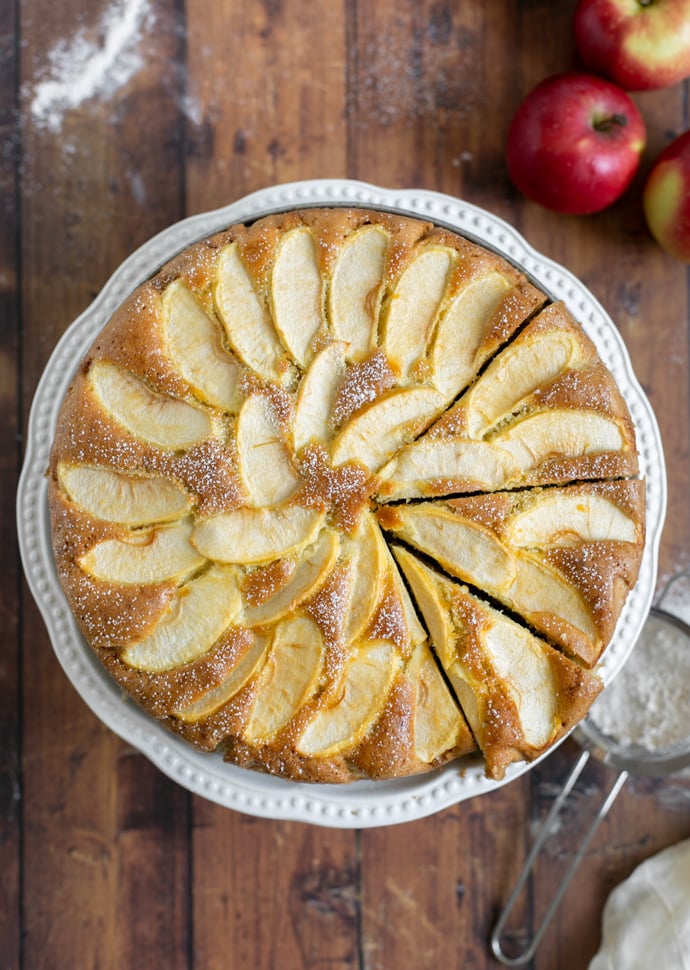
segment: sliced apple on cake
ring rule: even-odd
[[[464,718],[436,663],[428,644],[424,642],[417,646],[405,673],[413,687],[415,700],[413,733],[415,754],[420,764],[433,764],[447,759],[449,753],[467,754],[475,750],[475,743]]]
[[[61,463],[57,469],[57,476],[62,488],[71,501],[96,519],[134,527],[176,520],[187,513],[193,504],[187,492],[174,481],[157,476],[144,476],[117,472],[105,467],[93,467],[88,465]]]
[[[89,370],[88,378],[93,395],[106,413],[112,417],[122,428],[124,432],[157,448],[175,451],[186,450],[200,443],[212,434],[213,430],[211,415],[199,407],[154,390],[138,377],[106,361],[96,361]]]
[[[232,413],[237,411],[241,402],[240,383],[243,371],[236,358],[222,343],[221,330],[216,321],[211,319],[195,296],[183,282],[176,280],[165,291],[162,298],[165,342],[167,353],[176,368],[203,402]]]
[[[285,441],[280,419],[272,402],[266,395],[256,393],[246,398],[239,413],[236,429],[236,434],[239,474],[247,496],[247,505],[260,507],[276,505],[282,502],[295,492],[300,481],[292,463],[290,452]]]
[[[261,297],[242,259],[239,247],[235,241],[222,250],[215,287],[215,300],[218,314],[223,324],[230,345],[249,369],[265,380],[284,384],[290,375],[286,349],[279,338],[267,307]]]
[[[329,295],[329,318],[336,338],[345,344],[347,360],[363,360],[376,346],[378,316],[382,296],[387,254],[390,244],[390,234],[381,226],[364,226],[350,234],[345,240],[332,273]]]

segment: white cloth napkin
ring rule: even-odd
[[[601,948],[589,965],[589,970],[690,970],[690,838],[660,852],[637,867],[630,877],[612,891],[603,910]]]

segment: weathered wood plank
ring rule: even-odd
[[[22,217],[23,281],[27,322],[37,330],[27,349],[24,365],[28,397],[54,344],[69,323],[88,304],[121,261],[150,236],[181,216],[183,191],[177,59],[181,54],[174,0],[135,0],[127,6],[140,11],[119,56],[133,71],[127,82],[117,85],[110,74],[127,76],[124,67],[104,73],[100,83],[80,84],[65,64],[71,57],[54,55],[57,47],[77,52],[105,30],[118,38],[117,6],[110,8],[103,0],[94,6],[86,22],[67,6],[58,12],[43,0],[33,0],[25,7],[21,72],[24,123],[22,143],[23,205]],[[58,64],[50,74],[51,56]],[[47,87],[56,78],[57,90]]]
[[[238,970],[249,966],[261,970],[332,967],[338,970],[359,970],[359,879],[354,833],[331,831],[297,823],[275,822],[253,819],[196,799],[194,807],[194,966],[210,970]]]
[[[519,100],[537,80],[575,63],[570,25],[574,2],[436,2],[301,4],[296,1],[186,3],[188,31],[180,33],[182,7],[171,0],[130,1],[129,11],[146,11],[132,52],[141,58],[127,83],[58,109],[56,131],[35,102],[39,83],[50,75],[52,45],[95,27],[107,5],[54,7],[43,0],[22,0],[23,165],[24,407],[55,340],[126,254],[151,234],[187,212],[203,211],[276,181],[346,175],[386,185],[432,187],[479,203],[514,222],[537,248],[563,262],[589,284],[619,325],[659,418],[669,460],[670,508],[662,555],[663,574],[687,564],[690,545],[687,273],[648,240],[635,194],[603,215],[579,220],[551,214],[521,199],[508,182],[503,153],[508,122]],[[247,818],[201,800],[189,797],[103,728],[80,703],[52,656],[37,612],[28,602],[24,636],[24,966],[169,966],[287,968],[492,967],[486,939],[522,863],[531,834],[573,751],[569,744],[523,780],[414,824],[358,834]],[[687,833],[687,787],[673,781],[629,784],[596,842],[533,966],[584,968],[598,944],[601,907],[608,891],[642,859]],[[516,913],[514,925],[528,933],[553,892],[577,833],[569,816]],[[3,803],[0,896],[9,905],[5,953],[18,954],[17,825],[12,800]],[[640,97],[651,130],[648,160],[673,132],[687,126],[681,88]],[[14,274],[11,219],[0,228],[0,298],[15,312],[5,273]],[[11,655],[3,651],[0,687],[12,751],[14,666]],[[11,363],[0,393],[10,395],[15,349],[11,329],[0,348]],[[603,768],[579,792],[585,809],[606,782]],[[7,561],[8,624],[15,622],[11,562]],[[0,128],[4,132],[11,89],[1,86]],[[13,529],[10,501],[2,503],[3,529]],[[11,449],[2,448],[2,474],[12,474]],[[1,433],[11,445],[16,428],[8,422]],[[70,92],[84,94],[83,78]]]
[[[490,795],[466,801],[433,817],[405,825],[362,832],[362,945],[365,970],[382,970],[389,967],[434,967],[463,968],[490,966],[488,939],[497,915],[496,904],[505,887],[515,880],[524,846],[529,785],[523,780],[518,780]],[[515,916],[525,922],[521,910]]]
[[[23,5],[21,82],[24,95],[22,274],[25,348],[23,380],[26,405],[52,347],[66,326],[85,306],[125,255],[164,225],[180,217],[183,184],[179,145],[176,60],[180,53],[176,4],[167,0],[130,3],[127,7],[95,3],[86,11],[71,2],[58,7],[37,0]],[[83,966],[103,968],[158,964],[162,953],[170,967],[187,967],[187,794],[138,759],[88,711],[66,679],[52,655],[39,613],[27,599],[24,630],[23,767],[25,782],[23,896],[25,965],[33,968]],[[120,51],[104,74],[98,75],[97,47],[108,52]]]
[[[188,29],[187,147],[187,203],[190,213],[216,207],[266,185],[304,178],[345,175],[345,22],[340,5],[326,4],[317,9],[301,3],[209,4],[192,0],[187,5]],[[328,967],[358,968],[358,871],[355,834],[248,818],[196,798],[193,803],[194,893],[194,966],[232,970],[250,966],[259,970]]]
[[[350,175],[382,185],[432,188],[490,207],[500,215],[509,215],[512,199],[504,175],[504,140],[509,108],[513,102],[518,58],[505,54],[515,48],[514,4],[507,0],[489,4],[409,0],[403,3],[353,4],[351,35],[349,109]]]
[[[20,848],[21,828],[20,749],[20,680],[18,566],[14,526],[14,500],[18,461],[18,365],[20,340],[17,237],[18,233],[18,142],[16,74],[17,58],[15,8],[5,4],[0,11],[0,175],[0,402],[3,419],[0,423],[0,541],[3,553],[0,569],[0,621],[3,633],[0,655],[0,949],[5,965],[12,970],[20,965]]]
[[[186,99],[188,160],[187,169],[187,199],[190,212],[220,206],[266,185],[308,178],[345,176],[346,157],[345,126],[346,72],[345,23],[341,4],[309,5],[294,1],[237,4],[228,0],[212,4],[192,0],[187,5],[187,44],[188,82]]]
[[[162,966],[183,969],[188,967],[191,948],[191,931],[189,825],[189,798],[175,783],[162,776],[158,770],[139,753],[126,748],[118,757],[116,780],[117,799],[114,841],[117,852],[116,894],[113,924],[116,930],[111,959],[113,967]]]
[[[641,172],[628,194],[608,211],[588,217],[570,217],[548,212],[526,200],[517,204],[516,222],[534,247],[566,266],[588,286],[610,314],[625,339],[634,368],[656,411],[669,462],[669,518],[674,528],[664,530],[660,570],[667,577],[689,563],[690,523],[687,495],[690,490],[690,425],[676,415],[687,414],[690,392],[688,384],[687,275],[685,269],[662,252],[646,231],[640,200],[644,174],[670,132],[682,127],[683,87],[668,90],[633,96],[643,112],[650,136]],[[685,834],[677,813],[664,816],[650,836],[650,802],[636,797],[638,782],[623,790],[609,820],[595,839],[533,963],[538,970],[561,965],[584,969],[599,945],[601,910],[609,891],[640,861]],[[542,78],[576,64],[570,27],[574,3],[558,5],[540,2],[520,8],[517,18],[522,83],[514,94],[515,104]],[[547,907],[584,830],[588,806],[597,803],[612,781],[611,773],[594,765],[576,790],[575,802],[538,866],[530,886],[534,906],[533,921],[538,921]],[[531,776],[534,830],[577,753],[574,745],[568,744],[536,768]],[[669,783],[654,782],[652,789],[661,800]]]

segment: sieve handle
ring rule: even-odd
[[[534,864],[562,809],[574,785],[589,759],[589,752],[585,750],[580,755],[553,804],[528,855],[516,884],[497,922],[490,939],[492,952],[498,961],[507,966],[519,966],[528,962],[533,956],[545,932],[563,897],[570,882],[601,822],[605,818],[628,776],[628,771],[621,771],[606,797],[583,839],[577,852],[571,862],[543,918],[526,950],[514,957],[507,956],[502,949],[501,938],[507,922],[522,888],[532,872]]]

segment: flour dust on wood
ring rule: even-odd
[[[25,93],[30,99],[30,115],[36,126],[58,133],[65,113],[96,97],[109,98],[143,67],[143,59],[137,48],[144,33],[153,25],[154,17],[148,0],[121,0],[109,5],[98,24],[93,29],[81,28],[70,38],[59,41],[48,54],[46,64],[34,86],[27,86]]]

